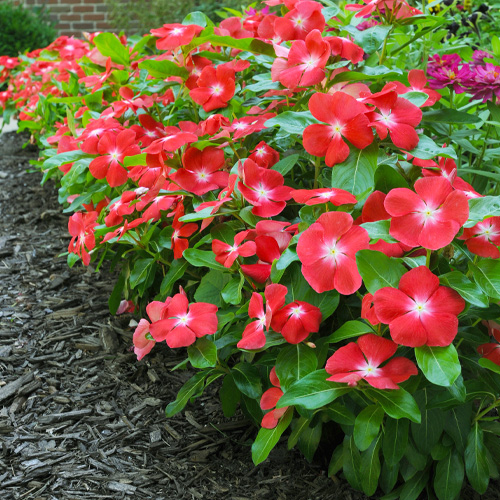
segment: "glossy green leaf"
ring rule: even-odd
[[[217,361],[217,349],[215,344],[206,337],[201,337],[196,340],[196,342],[187,348],[189,360],[193,367],[201,369],[215,366]]]
[[[316,123],[320,123],[313,116],[310,111],[286,111],[266,121],[264,125],[267,128],[278,126],[287,133],[295,135],[302,135],[304,130],[307,126]]]
[[[389,257],[381,252],[370,250],[361,250],[356,253],[356,261],[359,272],[368,291],[373,294],[382,287],[397,287],[402,276],[406,271],[405,267],[397,260]]]
[[[161,284],[160,289],[160,293],[164,296],[169,295],[174,285],[184,274],[189,265],[187,261],[183,259],[178,259],[173,261],[167,273],[164,277]]]
[[[439,278],[442,285],[448,286],[455,290],[461,295],[463,299],[470,303],[470,304],[480,308],[485,308],[489,306],[489,299],[477,285],[471,281],[460,271],[453,271],[440,276]]]
[[[468,435],[467,444],[465,451],[465,465],[467,477],[474,489],[480,494],[485,493],[488,487],[489,481],[489,466],[486,457],[486,450],[484,444],[483,431],[477,422],[475,422],[472,427]]]
[[[261,428],[252,446],[252,458],[254,465],[258,465],[266,459],[271,451],[278,442],[281,436],[290,424],[293,414],[293,409],[288,409],[280,420],[277,426],[273,429]]]
[[[434,481],[434,490],[439,500],[454,500],[458,498],[463,484],[464,476],[464,464],[462,459],[456,450],[452,449],[445,458],[441,460],[437,463]]]
[[[310,373],[316,370],[318,362],[316,355],[315,350],[302,343],[294,345],[290,345],[281,349],[277,357],[275,368],[282,390],[286,392],[290,385],[300,380]]]
[[[224,377],[222,385],[220,389],[219,394],[223,411],[225,417],[229,418],[234,416],[239,402],[241,394],[237,387],[231,374],[229,374]]]
[[[135,288],[141,283],[145,281],[150,271],[152,266],[155,261],[153,258],[147,258],[143,259],[140,259],[135,262],[133,269],[130,275],[130,284],[131,288]]]
[[[368,449],[362,453],[361,458],[360,469],[361,483],[363,491],[366,495],[371,496],[374,494],[377,489],[381,471],[381,467],[379,453],[382,439],[382,435],[380,433],[372,442]]]
[[[458,124],[469,124],[480,123],[481,119],[477,115],[448,108],[443,108],[423,112],[422,121],[424,122],[435,123]]]
[[[389,234],[390,222],[389,220],[379,220],[381,221],[369,222],[360,224],[368,233],[370,237],[371,242],[374,243],[378,242],[381,239],[392,244],[398,241]]]
[[[203,391],[206,379],[212,372],[212,370],[205,370],[197,373],[192,377],[183,385],[178,394],[176,400],[167,405],[165,412],[167,418],[171,417],[182,410],[186,405],[190,399],[190,398],[199,396]]]
[[[293,169],[297,162],[300,156],[299,154],[294,154],[286,157],[281,160],[272,167],[272,170],[276,170],[284,176],[291,170]]]
[[[356,446],[361,451],[367,450],[379,433],[381,424],[385,414],[383,409],[377,405],[371,405],[366,407],[357,415],[354,426],[354,431],[353,435]]]
[[[390,466],[394,466],[399,463],[403,456],[404,456],[408,441],[409,425],[409,420],[405,419],[398,419],[388,418],[385,424],[383,444],[382,448],[384,457],[386,461]]]
[[[403,389],[395,390],[382,390],[371,388],[366,389],[367,394],[379,402],[382,407],[389,416],[396,419],[403,418],[407,418],[416,423],[420,423],[421,417],[419,408],[413,397]]]
[[[327,337],[326,341],[329,343],[335,343],[350,338],[357,337],[364,334],[369,333],[374,333],[373,328],[366,323],[359,321],[355,320],[351,320],[346,322],[329,336]]]
[[[287,406],[298,405],[308,409],[314,409],[319,408],[333,401],[351,390],[346,384],[341,384],[325,380],[329,377],[325,370],[317,370],[291,384],[285,393],[278,402],[277,407],[279,408]]]
[[[121,64],[128,67],[130,63],[130,58],[129,49],[123,45],[117,36],[112,33],[100,33],[93,39],[93,43],[95,44],[101,54],[107,57],[111,57],[112,61],[118,64]]]
[[[241,362],[233,367],[231,371],[236,385],[241,392],[242,393],[250,398],[255,399],[259,398],[262,394],[262,386],[259,371],[256,366],[249,363]]]
[[[205,267],[216,270],[221,271],[228,271],[225,267],[217,262],[216,262],[215,258],[215,254],[211,251],[205,251],[193,248],[189,248],[184,251],[183,256],[189,263],[196,267]]]
[[[461,367],[456,349],[452,343],[446,347],[438,347],[424,346],[415,348],[415,352],[417,363],[420,368],[427,379],[434,384],[447,387],[452,385],[461,372]]]

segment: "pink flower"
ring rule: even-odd
[[[262,420],[261,425],[263,428],[272,429],[278,425],[280,419],[289,407],[285,407],[277,409],[275,408],[279,400],[284,394],[281,389],[280,382],[277,376],[275,367],[273,367],[270,373],[270,380],[273,386],[264,392],[261,397],[260,406],[262,410],[272,410],[265,414]]]
[[[389,325],[391,337],[396,343],[412,347],[416,347],[424,345],[433,346],[449,346],[457,334],[458,328],[458,316],[465,307],[465,303],[461,296],[454,290],[444,286],[440,286],[439,279],[424,265],[410,270],[402,276],[398,288],[386,287],[377,290],[374,295],[375,313],[381,322]]]
[[[399,389],[398,384],[406,380],[411,376],[419,374],[415,364],[409,359],[402,357],[393,358],[383,366],[379,366],[395,354],[398,346],[392,341],[373,334],[367,334],[359,338],[357,342],[352,342],[338,349],[327,361],[326,370],[331,376],[327,380],[346,383],[351,386],[356,386],[360,380],[364,380],[373,387],[380,389]]]
[[[302,264],[302,272],[304,277],[314,290],[319,293],[334,289],[344,295],[350,295],[360,288],[362,280],[357,268],[355,257],[357,251],[368,248],[369,242],[369,236],[366,230],[358,226],[353,226],[353,218],[345,212],[328,212],[322,214],[317,221],[301,234],[297,246],[297,253]]]
[[[71,216],[68,222],[68,230],[72,237],[68,249],[68,253],[74,253],[80,256],[84,265],[88,266],[90,262],[91,258],[87,250],[92,250],[95,246],[95,238],[94,231],[97,224],[98,212],[93,211],[87,213],[77,212]]]
[[[318,332],[322,317],[320,309],[306,302],[300,301],[294,301],[282,308],[273,315],[271,325],[273,330],[282,334],[287,341],[292,344],[298,344],[307,338],[309,334]]]
[[[212,240],[212,250],[216,255],[215,260],[225,267],[230,268],[239,256],[246,257],[253,256],[256,252],[256,244],[252,241],[248,241],[242,244],[243,240],[247,237],[249,231],[242,231],[235,235],[233,246],[229,244],[217,239]]]

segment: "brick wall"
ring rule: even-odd
[[[108,17],[107,6],[103,0],[24,0],[24,4],[28,6],[40,6],[44,5],[50,9],[51,15],[57,22],[56,27],[60,35],[64,35],[81,37],[82,30],[90,32],[97,31],[113,31],[107,21]]]

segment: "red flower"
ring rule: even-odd
[[[201,26],[195,25],[169,24],[164,24],[162,28],[150,30],[151,34],[159,38],[156,42],[156,47],[160,50],[171,50],[190,43],[203,29]]]
[[[289,407],[285,407],[277,409],[275,408],[279,400],[284,394],[281,389],[280,382],[276,374],[275,366],[273,367],[270,373],[270,381],[274,387],[272,387],[264,392],[261,397],[260,406],[262,410],[272,410],[265,414],[261,422],[261,426],[268,429],[272,429],[276,427],[279,422],[279,420],[284,414]]]
[[[364,99],[363,102],[375,105],[380,112],[373,111],[367,116],[371,119],[369,125],[375,127],[377,133],[381,139],[385,139],[389,131],[391,139],[395,146],[409,151],[413,149],[418,145],[419,139],[415,129],[422,119],[422,111],[416,106],[406,99],[398,97],[397,93],[391,83],[391,87],[387,87],[380,92],[372,95]]]
[[[256,146],[248,158],[254,161],[259,167],[266,168],[270,168],[276,164],[279,160],[279,153],[265,142],[261,140]]]
[[[448,346],[456,336],[458,329],[458,316],[465,307],[465,302],[459,294],[452,289],[439,284],[439,279],[424,265],[411,270],[402,276],[398,288],[385,287],[376,291],[374,295],[375,312],[379,320],[389,326],[392,339],[399,344],[414,347],[425,345],[432,346]]]
[[[197,82],[198,87],[190,90],[190,96],[197,104],[202,105],[205,112],[211,111],[215,109],[227,107],[228,103],[234,95],[235,89],[235,74],[234,70],[224,66],[219,66],[215,68],[212,66],[206,66],[202,71]]]
[[[420,107],[432,106],[443,97],[436,91],[426,87],[427,83],[427,79],[424,71],[417,69],[413,69],[409,71],[408,75],[409,89],[400,82],[390,82],[395,84],[398,94],[404,94],[410,91],[417,91],[426,93],[428,95],[428,99]]]
[[[266,305],[265,310],[262,296],[258,293],[254,292],[251,297],[248,312],[250,318],[257,318],[257,320],[250,323],[246,326],[241,339],[237,345],[238,348],[251,350],[256,349],[260,349],[265,346],[266,340],[264,328],[268,330],[271,324],[272,314],[283,306],[287,292],[287,288],[279,284],[272,284],[267,286],[264,293],[266,301]]]
[[[362,223],[379,221],[382,220],[389,220],[391,217],[384,207],[384,202],[387,195],[379,191],[374,191],[366,200],[362,210],[361,221]],[[413,247],[400,243],[390,243],[381,239],[374,243],[370,244],[370,249],[379,251],[390,257],[402,257],[406,251],[410,251]]]
[[[302,264],[302,272],[306,280],[316,292],[320,293],[334,289],[345,295],[352,294],[361,287],[362,280],[357,268],[355,257],[357,251],[368,248],[369,236],[366,230],[358,226],[353,226],[353,218],[345,212],[328,212],[322,214],[317,221],[301,234],[297,246],[297,253]]]
[[[286,56],[276,58],[273,64],[271,72],[273,81],[280,81],[282,85],[288,88],[294,89],[299,86],[311,86],[320,83],[325,77],[325,67],[330,55],[330,45],[322,37],[321,33],[317,30],[313,30],[306,36],[305,41],[301,40],[297,40],[293,42],[290,50],[286,53],[282,50],[277,50],[279,56]]]
[[[97,148],[100,156],[96,158],[90,163],[89,168],[91,173],[95,178],[100,179],[106,178],[111,187],[116,187],[125,183],[128,178],[128,172],[121,164],[126,156],[132,156],[142,153],[139,147],[136,143],[135,132],[129,129],[125,129],[117,134],[110,132],[105,132],[99,141]]]
[[[184,210],[182,206],[182,209],[177,211],[172,224],[174,231],[171,238],[172,246],[174,253],[174,259],[178,259],[181,258],[184,252],[189,246],[189,242],[186,238],[192,235],[198,228],[197,223],[192,223],[184,224],[178,219],[184,214]]]
[[[382,367],[380,365],[395,354],[398,346],[392,341],[373,334],[367,334],[359,338],[357,342],[352,342],[338,349],[327,361],[326,370],[331,376],[327,380],[338,382],[344,382],[351,386],[355,386],[362,379],[372,386],[378,389],[399,389],[398,384],[406,380],[411,376],[418,374],[418,369],[412,361],[403,357],[397,357],[392,359]]]
[[[323,39],[330,44],[331,50],[332,55],[336,56],[340,56],[340,58],[349,60],[355,65],[363,60],[364,52],[362,48],[353,42],[346,38],[340,37],[326,37]]]
[[[318,332],[322,317],[320,309],[306,302],[300,301],[294,301],[284,307],[273,315],[271,325],[273,330],[282,334],[287,341],[292,344],[298,344],[307,338],[309,334]]]
[[[106,69],[104,73],[94,74],[80,79],[79,82],[84,83],[86,88],[92,88],[92,94],[100,89],[107,79],[111,76],[112,70],[111,66],[112,62],[110,57],[108,57],[106,63]]]
[[[129,215],[133,213],[136,207],[130,203],[137,198],[138,193],[135,191],[125,191],[122,195],[120,199],[115,202],[110,206],[109,213],[105,218],[105,222],[106,226],[111,227],[121,223],[125,215]]]
[[[500,325],[491,320],[482,322],[488,327],[488,333],[494,337],[497,342],[488,343],[480,345],[477,349],[479,354],[480,354],[485,358],[500,366],[500,342]]]
[[[304,130],[303,141],[305,150],[315,156],[326,156],[325,162],[330,167],[347,159],[349,152],[349,147],[343,139],[344,137],[357,148],[362,149],[371,144],[373,140],[373,134],[369,126],[369,121],[365,114],[367,111],[366,107],[351,96],[340,91],[332,95],[328,94],[316,93],[312,96],[309,102],[309,108],[314,117],[330,125],[316,124],[310,125]]]
[[[470,228],[465,228],[463,234],[459,239],[465,240],[465,243],[470,252],[471,252],[482,257],[496,259],[500,258],[500,252],[498,248],[500,245],[500,216],[493,216],[495,217],[490,217]]]
[[[133,334],[134,353],[137,355],[138,360],[140,360],[152,350],[156,342],[157,341],[149,339],[145,335],[150,334],[151,323],[145,319],[141,319]],[[168,305],[171,301],[171,297],[168,297],[166,302],[153,301],[146,306],[146,311],[152,323],[163,319],[163,313],[167,311]]]
[[[182,130],[174,126],[168,126],[164,128],[157,128],[156,132],[160,138],[153,141],[144,151],[145,152],[151,154],[157,154],[163,151],[173,152],[187,144],[192,142],[196,142],[198,138],[194,133]]]
[[[329,202],[336,206],[340,206],[346,204],[356,204],[357,201],[354,195],[344,190],[336,188],[322,188],[318,189],[300,189],[293,191],[292,196],[294,200],[298,203],[309,205],[314,205],[327,203]]]
[[[220,240],[216,239],[212,240],[212,250],[216,255],[215,260],[224,266],[230,268],[239,256],[246,257],[254,255],[256,251],[256,244],[252,241],[248,241],[242,244],[241,244],[248,234],[249,231],[242,231],[235,236],[233,245],[230,245]]]
[[[255,238],[256,251],[259,261],[255,264],[245,264],[241,265],[241,269],[246,275],[251,277],[255,281],[259,283],[265,283],[269,278],[271,273],[273,260],[279,259],[281,255],[280,247],[277,241],[274,237],[266,235],[260,235]]]
[[[275,32],[281,40],[304,40],[309,32],[316,30],[322,32],[325,27],[325,20],[321,11],[323,7],[319,2],[305,0],[296,3],[294,8],[287,13],[284,17],[278,17],[275,21],[274,26]]]
[[[182,292],[173,296],[165,311],[162,312],[162,319],[151,324],[150,331],[156,342],[165,340],[168,346],[172,348],[181,347],[186,347],[194,343],[197,338],[216,333],[218,325],[218,319],[216,314],[218,309],[215,305],[201,302],[189,304],[186,295]]]
[[[244,162],[243,171],[243,182],[238,183],[238,187],[245,200],[255,206],[252,210],[253,214],[265,218],[274,216],[280,213],[286,206],[285,200],[291,199],[291,188],[283,185],[284,181],[283,175],[276,171],[259,167],[252,160],[248,159]]]
[[[373,296],[371,293],[367,293],[367,294],[363,296],[361,310],[361,318],[368,320],[372,325],[376,325],[380,324],[380,321],[375,313],[375,309],[373,303]]]
[[[98,214],[95,210],[87,213],[77,212],[70,217],[68,223],[68,230],[72,237],[68,249],[68,253],[74,253],[80,256],[84,264],[85,265],[89,265],[91,258],[87,250],[92,250],[95,246],[95,241],[94,230],[97,225],[97,220]]]
[[[414,186],[416,193],[406,188],[396,188],[390,191],[385,199],[384,206],[387,211],[392,217],[390,228],[390,234],[399,241],[412,247],[419,246],[432,250],[436,250],[450,244],[453,239],[468,218],[469,210],[467,198],[462,191],[454,191],[449,181],[440,177],[428,177],[417,180]]]
[[[174,182],[187,191],[199,196],[211,191],[227,186],[229,175],[227,172],[219,171],[225,164],[224,152],[216,147],[208,146],[202,151],[194,147],[188,148],[184,154],[182,160],[184,168],[178,169],[175,174],[171,177]]]

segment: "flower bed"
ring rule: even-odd
[[[238,406],[261,427],[251,451],[255,465],[263,461],[289,427],[288,447],[297,446],[310,461],[321,441],[323,428],[333,428],[344,441],[332,451],[329,474],[343,473],[352,486],[372,496],[379,488],[390,498],[416,498],[426,488],[440,499],[457,499],[465,479],[480,493],[486,492],[490,477],[497,477],[500,448],[496,408],[500,405],[499,305],[500,295],[498,159],[498,106],[500,41],[493,35],[491,52],[458,56],[434,54],[424,72],[430,48],[445,36],[446,12],[429,16],[403,1],[339,7],[329,2],[271,0],[269,9],[226,18],[217,27],[203,13],[192,13],[180,24],[166,25],[145,36],[126,39],[109,33],[89,34],[85,41],[61,37],[46,48],[15,58],[0,58],[1,78],[8,86],[0,95],[4,119],[18,113],[21,129],[30,129],[43,149],[42,179],[57,178],[60,201],[71,215],[68,263],[101,266],[105,260],[122,271],[109,301],[111,313],[142,312],[134,337],[134,349],[140,360],[160,341],[172,348],[187,348],[187,358],[176,369],[192,366],[198,370],[165,409],[172,416],[217,379],[223,378],[220,395],[225,416],[233,416]]]

